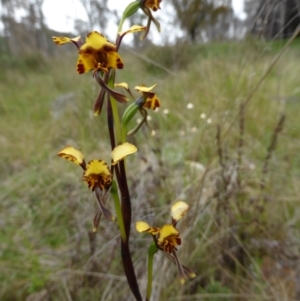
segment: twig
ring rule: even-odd
[[[244,141],[244,136],[245,118],[245,107],[243,103],[240,105],[239,116],[239,132],[238,151],[238,155],[237,178],[237,182],[240,187],[240,168],[242,164],[243,151]]]
[[[270,159],[276,147],[277,142],[277,138],[279,133],[283,128],[284,121],[285,119],[285,115],[281,115],[281,116],[273,132],[273,133],[269,147],[268,146],[266,157],[265,157],[263,166],[262,171],[262,176],[260,184],[260,188],[263,189],[265,188],[265,177],[268,171],[268,167]]]

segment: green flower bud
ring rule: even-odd
[[[119,26],[119,30],[117,31],[121,31],[122,26],[125,20],[137,12],[140,7],[140,1],[138,0],[137,1],[131,2],[126,8],[123,13],[121,21]]]
[[[143,104],[144,103],[143,99],[139,99],[143,97],[140,97],[140,98],[130,105],[128,107],[125,111],[122,118],[122,125],[126,127],[128,124],[136,114]]]

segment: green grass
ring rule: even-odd
[[[193,270],[198,276],[181,287],[176,274],[176,267],[160,255],[155,257],[153,300],[234,300],[280,300],[297,299],[294,283],[297,264],[293,258],[298,258],[300,217],[298,208],[299,200],[300,159],[299,86],[298,41],[294,43],[273,68],[246,106],[242,118],[239,107],[248,97],[283,46],[283,42],[265,45],[251,39],[238,43],[215,43],[202,46],[154,47],[138,57],[124,51],[125,69],[118,73],[116,81],[126,81],[131,85],[158,83],[156,91],[162,103],[159,112],[150,112],[152,126],[157,134],[152,138],[145,127],[130,140],[138,146],[139,152],[127,160],[128,172],[133,205],[133,220],[148,219],[149,223],[158,226],[169,220],[169,205],[178,199],[183,199],[191,205],[190,213],[179,225],[183,238],[183,244],[179,250],[179,259]],[[23,62],[7,64],[1,75],[0,90],[0,226],[0,299],[4,301],[13,300],[25,300],[28,295],[48,290],[53,300],[131,300],[121,264],[117,224],[102,220],[96,236],[96,251],[91,257],[89,235],[96,206],[93,196],[81,181],[81,169],[55,156],[67,144],[82,150],[87,160],[98,158],[109,162],[110,148],[104,111],[100,117],[93,117],[92,106],[99,89],[90,74],[78,76],[75,71],[76,56],[63,53],[61,57],[45,59],[39,64],[32,58]],[[133,227],[131,247],[141,289],[145,292],[147,247],[150,242],[147,236],[137,234]],[[274,130],[282,113],[286,118],[283,130],[277,134],[276,148],[272,150],[267,173],[263,174],[262,170]],[[244,125],[243,146],[238,146],[241,138],[240,121]],[[149,58],[172,72],[167,72],[149,62]],[[222,140],[216,138],[218,125]],[[193,109],[186,109],[189,103],[193,104]],[[266,187],[261,188],[262,179]]]

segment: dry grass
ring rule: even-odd
[[[240,44],[214,44],[193,48],[183,53],[194,59],[181,59],[185,63],[190,60],[190,64],[168,73],[136,57],[124,52],[126,68],[118,75],[132,85],[158,83],[157,92],[162,102],[161,111],[151,113],[151,123],[158,135],[150,137],[146,127],[132,138],[139,148],[138,154],[127,162],[132,197],[134,221],[142,218],[157,226],[169,219],[169,205],[178,199],[183,199],[191,205],[190,214],[179,224],[183,237],[183,244],[179,251],[180,260],[196,272],[197,277],[183,286],[179,285],[175,266],[160,254],[156,254],[153,300],[299,300],[298,267],[300,214],[297,206],[300,201],[299,179],[300,175],[299,136],[300,128],[297,111],[299,107],[299,83],[298,44],[293,45],[274,67],[246,106],[240,107],[269,67],[282,46],[277,44],[261,45],[253,41],[246,41]],[[92,196],[80,180],[80,169],[56,157],[56,153],[67,144],[80,148],[88,159],[97,158],[109,160],[109,147],[104,114],[98,118],[92,117],[92,105],[98,89],[90,75],[78,76],[73,65],[77,58],[72,56],[63,59],[53,58],[39,70],[5,70],[0,85],[0,168],[1,231],[0,236],[0,300],[46,300],[51,294],[51,300],[132,300],[122,269],[119,251],[119,238],[116,224],[102,221],[96,236],[91,234],[92,220],[96,204]],[[138,235],[132,228],[131,247],[142,294],[146,286],[146,254],[149,241],[147,236]],[[161,52],[159,64],[171,69],[168,56]],[[282,114],[286,119],[280,131],[278,125]],[[169,51],[173,49],[161,49],[155,51]],[[192,109],[187,108],[188,104],[194,104]]]

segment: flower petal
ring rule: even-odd
[[[158,11],[156,10],[160,9],[160,2],[163,0],[146,0],[144,5],[150,8],[154,11]]]
[[[107,68],[111,67],[117,69],[123,69],[124,65],[123,61],[122,60],[117,52],[107,52]]]
[[[112,152],[112,158],[113,162],[112,165],[114,165],[124,158],[125,157],[136,152],[137,150],[136,146],[130,143],[126,142],[122,144],[115,147]]]
[[[128,84],[125,82],[120,83],[114,84],[115,87],[119,87],[125,89],[127,92],[132,98],[133,100],[134,98],[134,96],[132,94]]]
[[[80,40],[80,36],[74,38],[62,37],[57,37],[53,36],[52,38],[54,43],[55,43],[60,46],[70,42],[72,42],[77,45],[77,44]]]
[[[142,232],[147,232],[153,234],[151,235],[155,235],[159,233],[160,229],[155,227],[150,227],[149,224],[143,221],[139,221],[137,222],[136,223],[136,230],[141,233]]]
[[[119,32],[119,35],[122,36],[123,36],[129,33],[132,33],[144,31],[146,30],[146,27],[144,26],[137,25],[133,25],[133,26],[129,28],[129,29],[122,32]]]
[[[125,90],[129,90],[129,87],[127,83],[123,82],[121,83],[115,83],[114,86],[117,87],[121,87],[125,89]]]
[[[87,36],[86,41],[80,48],[80,51],[87,52],[94,51],[92,50],[108,52],[111,51],[116,51],[116,45],[115,45],[112,43],[108,42],[108,40],[100,33],[96,31],[92,31],[94,32],[90,32]]]
[[[151,109],[155,110],[156,108],[160,107],[160,100],[156,97],[155,93],[149,92],[144,92],[145,96],[146,96],[146,100],[143,106],[145,108]]]
[[[84,155],[78,150],[70,146],[69,146],[67,147],[66,147],[59,152],[58,153],[57,155],[76,164],[81,165],[84,163]]]
[[[171,215],[173,220],[177,222],[179,220],[186,214],[189,208],[189,205],[186,203],[182,201],[177,201],[176,204],[175,202],[171,208]]]
[[[96,100],[94,104],[93,111],[94,109],[94,116],[97,116],[101,114],[99,113],[101,113],[104,101],[105,94],[105,90],[103,89],[101,89],[100,93],[98,95]]]
[[[196,274],[189,268],[183,265],[182,266],[182,267],[186,276],[190,278],[195,278],[196,276]]]
[[[148,223],[147,223],[143,221],[137,221],[136,224],[136,230],[141,233],[141,232],[145,232],[151,228]]]
[[[125,103],[128,101],[128,98],[124,95],[113,90],[106,84],[104,79],[99,75],[99,72],[94,72],[94,76],[97,82],[105,91],[106,92],[112,97],[118,101],[118,102]]]
[[[159,236],[157,241],[159,246],[162,246],[166,240],[172,238],[172,237],[177,238],[179,238],[179,232],[174,226],[170,224],[166,224],[161,228],[159,232]],[[181,244],[175,240],[172,239],[172,243],[176,242],[175,243],[174,246]]]
[[[82,52],[79,52],[79,57],[77,63],[77,71],[80,75],[81,74],[85,73],[91,70],[93,70],[97,67],[97,63],[93,56],[93,55]]]
[[[91,160],[87,165],[87,166],[82,178],[87,184],[90,189],[95,190],[96,187],[98,187],[102,190],[110,186],[112,182],[112,175],[107,163],[101,160]]]
[[[95,190],[95,195],[97,199],[99,206],[99,208],[104,216],[107,220],[112,221],[115,219],[112,213],[104,204],[107,197],[108,191],[106,191],[102,192],[98,186]],[[99,224],[96,223],[100,221],[100,215],[98,218],[99,213],[97,210],[94,220],[94,228],[98,229],[97,228],[97,227]]]
[[[148,87],[142,85],[140,86],[136,86],[135,89],[139,92],[148,92],[152,91],[152,90],[157,84],[152,85],[154,86]]]

